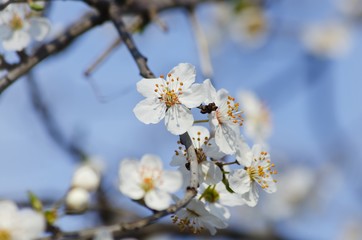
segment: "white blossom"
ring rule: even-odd
[[[266,152],[261,150],[261,146],[256,143],[250,151],[246,153],[242,163],[245,167],[242,169],[238,169],[230,172],[228,179],[230,188],[236,193],[241,194],[246,203],[250,206],[254,206],[257,204],[259,196],[258,191],[257,184],[265,191],[269,193],[275,192],[277,188],[272,176],[277,173],[274,169],[273,171],[274,164],[271,163],[269,154]]]
[[[164,118],[167,130],[176,135],[182,134],[189,130],[193,124],[194,120],[193,116],[189,108],[194,108],[200,105],[206,98],[206,93],[202,84],[193,84],[195,80],[195,67],[187,63],[181,63],[170,71],[167,76],[165,81],[164,77],[148,79],[143,79],[137,83],[137,91],[147,98],[137,104],[133,111],[138,119],[145,124],[155,124],[159,122]]]
[[[243,128],[245,132],[245,135],[252,139],[255,142],[263,145],[267,139],[271,134],[272,128],[271,120],[269,112],[266,107],[254,93],[250,91],[241,91],[238,96],[243,112],[244,119]]]
[[[75,187],[76,188],[72,188],[67,194],[65,201],[67,209],[71,211],[80,212],[86,210],[89,204],[90,198],[90,194],[87,190],[83,188]]]
[[[240,139],[240,126],[242,125],[242,121],[241,113],[239,109],[239,104],[234,102],[236,100],[232,97],[231,97],[225,89],[220,89],[217,93],[215,89],[211,84],[210,80],[205,80],[204,84],[207,91],[209,95],[205,103],[215,103],[217,109],[209,114],[209,119],[213,132],[215,136],[215,141],[217,145],[221,151],[227,154],[232,154],[236,152],[237,143]]]
[[[339,57],[347,51],[351,45],[352,38],[350,29],[345,25],[339,22],[329,22],[325,23],[315,24],[307,27],[304,31],[302,35],[302,40],[306,48],[312,53],[318,56],[324,57],[331,58]]]
[[[206,227],[212,235],[215,235],[217,230],[215,229],[221,229],[227,227],[227,223],[221,219],[214,215],[209,212],[206,208],[204,203],[196,199],[192,199],[188,205],[180,210],[174,215],[172,216],[173,222],[179,226],[182,231],[187,229],[193,232],[193,233],[197,233],[201,232]]]
[[[0,240],[26,240],[33,239],[39,236],[45,229],[45,220],[43,216],[39,213],[31,209],[23,209],[19,210],[15,204],[10,201],[4,200],[0,202]]]
[[[39,41],[43,40],[46,36],[50,29],[50,25],[47,19],[41,17],[33,16],[29,7],[27,4],[9,4],[5,9],[0,12],[0,40],[5,50],[14,51],[18,51],[22,50],[27,47],[30,43],[32,39]]]
[[[222,180],[222,174],[221,170],[214,162],[207,160],[207,156],[214,159],[219,159],[225,156],[219,149],[215,144],[214,140],[210,139],[210,134],[208,129],[204,127],[200,126],[193,126],[188,132],[196,151],[199,166],[198,169],[199,184],[200,183],[204,182],[208,184],[216,184]],[[180,171],[184,174],[184,183],[187,184],[190,178],[190,171],[184,165],[190,161],[188,161],[186,151],[181,147],[176,151],[171,162],[171,166],[178,166]]]
[[[162,161],[158,156],[147,154],[142,157],[140,161],[128,159],[123,160],[121,163],[119,172],[120,176],[120,191],[125,195],[135,200],[144,199],[146,205],[150,208],[156,210],[164,210],[170,205],[171,201],[170,193],[174,193],[179,190],[182,184],[182,174],[178,171],[168,171],[162,169]]]

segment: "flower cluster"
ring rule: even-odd
[[[139,120],[147,124],[160,122],[164,117],[167,130],[174,134],[180,135],[187,132],[191,139],[197,155],[199,184],[198,195],[185,207],[172,216],[173,222],[179,226],[182,231],[188,229],[196,233],[207,227],[211,234],[215,234],[217,229],[228,227],[227,222],[231,215],[228,207],[241,205],[256,206],[259,196],[259,187],[268,193],[276,192],[276,185],[273,176],[277,173],[271,160],[263,145],[255,144],[250,148],[241,133],[241,127],[244,121],[239,104],[225,89],[216,90],[209,79],[200,84],[195,84],[195,67],[186,63],[181,63],[170,71],[165,80],[162,76],[160,78],[144,79],[137,83],[137,89],[145,98],[134,109],[134,113]],[[139,161],[127,159],[122,161],[120,168],[120,191],[134,200],[139,200],[152,210],[165,210],[171,203],[172,197],[176,201],[177,197],[171,194],[176,192],[183,184],[184,188],[190,181],[190,160],[183,145],[178,141],[179,146],[174,155],[170,164],[177,167],[179,171],[163,171],[160,158],[152,155],[146,155]],[[259,134],[266,138],[268,130],[260,129],[268,121],[263,107],[257,100],[249,98],[242,104],[247,110],[250,128],[249,133],[252,139],[258,139]],[[208,115],[205,120],[194,121],[191,108],[198,108],[202,114]],[[209,129],[194,123],[209,122]],[[236,160],[230,162],[226,161],[231,157]]]
[[[2,44],[4,49],[10,51],[20,51],[27,47],[30,43],[32,39],[39,41],[42,41],[48,34],[50,29],[50,25],[47,19],[42,17],[37,16],[30,8],[28,4],[22,3],[24,4],[12,4],[8,5],[5,9],[0,12],[0,40]]]

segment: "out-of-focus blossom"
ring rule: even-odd
[[[230,188],[235,192],[241,194],[246,203],[250,206],[254,206],[257,204],[259,196],[258,191],[257,184],[265,191],[269,193],[272,193],[276,191],[276,185],[273,179],[272,175],[276,174],[276,171],[272,169],[275,165],[271,163],[269,154],[261,149],[260,145],[256,144],[250,151],[245,154],[245,157],[241,163],[245,166],[243,169],[238,169],[230,172],[228,179]]]
[[[245,135],[250,138],[255,142],[264,145],[267,138],[271,135],[272,127],[270,115],[268,110],[265,106],[260,100],[253,92],[249,91],[241,91],[238,96],[241,106],[243,110],[244,122],[243,127],[245,131]]]
[[[71,211],[77,212],[81,212],[87,209],[90,199],[90,194],[87,190],[83,188],[76,187],[74,188],[73,188],[67,193],[65,201],[67,209]]]
[[[182,184],[182,174],[178,171],[171,171],[163,170],[162,161],[158,156],[147,154],[142,157],[140,161],[128,159],[123,160],[121,163],[119,172],[120,178],[120,191],[125,195],[135,200],[144,199],[146,205],[150,208],[156,210],[164,210],[170,205],[171,201],[170,193],[174,193],[179,190]]]
[[[348,17],[355,18],[361,18],[362,16],[362,1],[360,0],[338,0],[337,3],[339,10]]]
[[[328,23],[317,24],[311,25],[305,28],[304,32],[302,34],[302,39],[305,46],[311,53],[321,57],[334,58],[338,57],[342,55],[347,52],[351,45],[352,39],[351,34],[351,30],[345,25],[339,22],[326,22]]]
[[[30,43],[32,39],[39,41],[41,41],[45,38],[48,33],[50,29],[50,24],[48,20],[42,17],[38,17],[32,14],[31,10],[27,4],[9,4],[5,9],[0,12],[0,40],[5,50],[14,51],[18,51],[22,50],[27,47]]]
[[[198,159],[199,166],[198,169],[199,183],[204,182],[208,184],[216,184],[222,180],[222,173],[219,167],[213,162],[207,160],[207,157],[218,159],[226,155],[220,152],[214,141],[210,141],[210,134],[207,128],[200,126],[193,126],[188,132],[195,148]],[[171,162],[171,166],[178,166],[180,170],[184,176],[184,183],[188,184],[190,176],[190,172],[185,166],[185,164],[189,163],[185,150],[176,150]]]
[[[206,208],[204,203],[196,199],[192,199],[188,205],[184,208],[180,210],[174,215],[172,216],[173,222],[179,226],[181,230],[189,230],[194,233],[200,233],[205,227],[209,230],[212,235],[215,235],[217,230],[215,229],[221,229],[227,227],[227,223],[215,215],[211,214]]]
[[[278,194],[275,194],[267,199],[263,205],[265,209],[264,213],[270,218],[276,219],[278,220],[287,218],[293,216],[297,211],[299,206],[307,199],[310,194],[315,183],[315,176],[313,170],[305,167],[294,167],[290,168],[286,168],[286,171],[282,174],[278,174]]]
[[[189,130],[193,124],[194,120],[193,116],[189,108],[194,108],[199,106],[206,98],[206,93],[202,84],[194,84],[196,75],[194,66],[187,63],[181,63],[170,71],[167,76],[165,81],[164,77],[148,79],[143,79],[137,83],[137,91],[147,98],[137,104],[133,111],[138,119],[145,124],[155,124],[159,122],[164,118],[167,130],[176,135],[182,134]]]
[[[37,212],[31,209],[23,209],[19,210],[16,205],[16,204],[10,201],[4,200],[0,202],[0,240],[26,240],[33,239],[40,236],[40,235],[45,229],[45,221],[44,216]]]
[[[232,154],[236,152],[236,145],[239,140],[240,136],[240,128],[243,120],[241,116],[241,112],[239,109],[239,104],[234,102],[235,99],[229,95],[225,89],[220,89],[217,93],[215,89],[212,85],[210,80],[205,80],[204,83],[206,91],[209,95],[205,103],[215,103],[217,109],[209,114],[209,119],[213,134],[215,135],[215,141],[217,145],[221,151],[227,154]]]
[[[100,172],[90,163],[92,162],[86,162],[78,168],[75,172],[73,176],[72,182],[72,186],[75,187],[82,188],[89,191],[94,191],[99,187],[100,181]]]

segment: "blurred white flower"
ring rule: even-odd
[[[360,0],[338,0],[337,3],[337,5],[340,11],[348,17],[357,18],[361,18],[362,14],[362,1]]]
[[[330,58],[338,57],[347,52],[351,45],[352,39],[351,34],[351,30],[345,25],[339,22],[326,22],[328,23],[315,24],[310,26],[306,28],[302,34],[302,40],[306,48],[312,53],[318,56]]]
[[[182,184],[182,174],[178,171],[171,171],[163,170],[162,161],[158,156],[147,154],[142,157],[140,161],[128,159],[123,160],[121,163],[119,172],[120,178],[120,191],[125,195],[133,199],[138,200],[144,198],[145,204],[150,208],[156,210],[164,210],[170,205],[171,201],[170,193],[174,193],[179,190]]]
[[[210,135],[209,131],[207,128],[200,126],[193,126],[188,132],[195,148],[198,159],[198,165],[199,163],[198,171],[199,183],[204,182],[208,184],[216,184],[222,180],[222,173],[220,168],[213,162],[207,160],[207,157],[218,159],[222,158],[226,154],[221,153],[215,143],[215,142],[209,139]],[[183,173],[184,179],[184,183],[187,184],[190,178],[190,171],[184,165],[189,162],[187,159],[187,155],[185,150],[181,151],[176,150],[171,162],[171,166],[179,166],[179,170]]]
[[[241,116],[241,112],[239,109],[239,104],[234,102],[235,99],[231,97],[225,89],[220,89],[217,93],[215,89],[212,85],[210,80],[205,80],[204,82],[205,88],[208,94],[209,94],[207,98],[206,103],[215,103],[217,109],[209,114],[209,119],[212,130],[215,135],[215,141],[217,145],[221,151],[227,154],[232,154],[236,152],[236,145],[240,138],[240,128],[243,120]]]
[[[269,193],[275,192],[277,188],[272,176],[278,172],[272,169],[275,165],[271,163],[269,154],[266,152],[261,150],[261,146],[257,144],[248,152],[247,152],[241,162],[245,167],[242,169],[235,170],[230,172],[228,179],[230,188],[235,192],[241,194],[247,205],[252,206],[256,205],[259,197],[257,185],[260,185],[263,190]]]
[[[89,204],[90,198],[90,194],[87,190],[83,188],[76,187],[74,188],[73,188],[67,193],[65,201],[67,209],[71,211],[80,212],[86,210]]]
[[[197,233],[201,232],[204,228],[208,229],[212,235],[216,235],[216,229],[221,229],[227,227],[227,223],[221,219],[214,215],[209,212],[206,208],[204,203],[196,199],[192,199],[188,205],[184,208],[180,210],[174,215],[172,216],[173,222],[177,224],[182,231],[187,229],[193,232],[193,233]]]
[[[40,236],[40,235],[45,229],[45,221],[44,216],[40,214],[31,209],[24,209],[18,210],[17,206],[11,201],[4,200],[0,202],[0,240],[26,240],[33,239]]]
[[[42,17],[31,16],[31,10],[27,4],[9,4],[5,9],[0,12],[0,40],[5,50],[13,51],[14,50],[19,51],[27,47],[32,39],[39,41],[43,40],[49,32],[50,28],[50,24],[48,20]]]
[[[241,44],[245,46],[252,47],[259,47],[265,42],[266,38],[266,34],[269,28],[267,20],[263,10],[259,7],[251,6],[244,9],[237,13],[234,13],[234,16],[230,25],[230,31],[232,39]]]
[[[200,105],[206,98],[206,93],[202,84],[193,84],[195,80],[195,68],[193,65],[186,63],[181,63],[170,71],[167,76],[166,81],[163,77],[150,79],[143,79],[137,83],[137,91],[147,98],[137,104],[133,111],[138,119],[145,124],[156,124],[165,118],[165,123],[167,130],[176,135],[182,134],[189,130],[193,124],[194,120],[193,116],[189,108],[194,108]]]
[[[88,191],[94,191],[99,187],[100,181],[100,173],[96,168],[92,163],[87,161],[82,165],[78,167],[73,176],[72,182],[72,186],[75,187],[82,188]]]
[[[305,167],[290,167],[282,174],[278,174],[278,193],[268,198],[268,200],[262,205],[265,209],[264,213],[270,218],[277,219],[285,219],[293,216],[296,212],[301,204],[307,199],[311,192],[316,181],[315,180],[316,177],[312,169],[309,169]]]
[[[240,102],[241,106],[243,110],[244,120],[243,126],[245,131],[245,135],[252,139],[255,142],[264,145],[266,140],[271,134],[272,130],[272,126],[269,111],[256,95],[250,91],[242,91],[238,94],[238,98]]]

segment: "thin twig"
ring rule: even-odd
[[[188,9],[191,26],[192,29],[194,34],[197,46],[199,58],[201,66],[201,69],[205,78],[211,78],[213,74],[213,69],[212,65],[209,51],[207,38],[198,21],[195,13],[195,9],[193,7]]]

